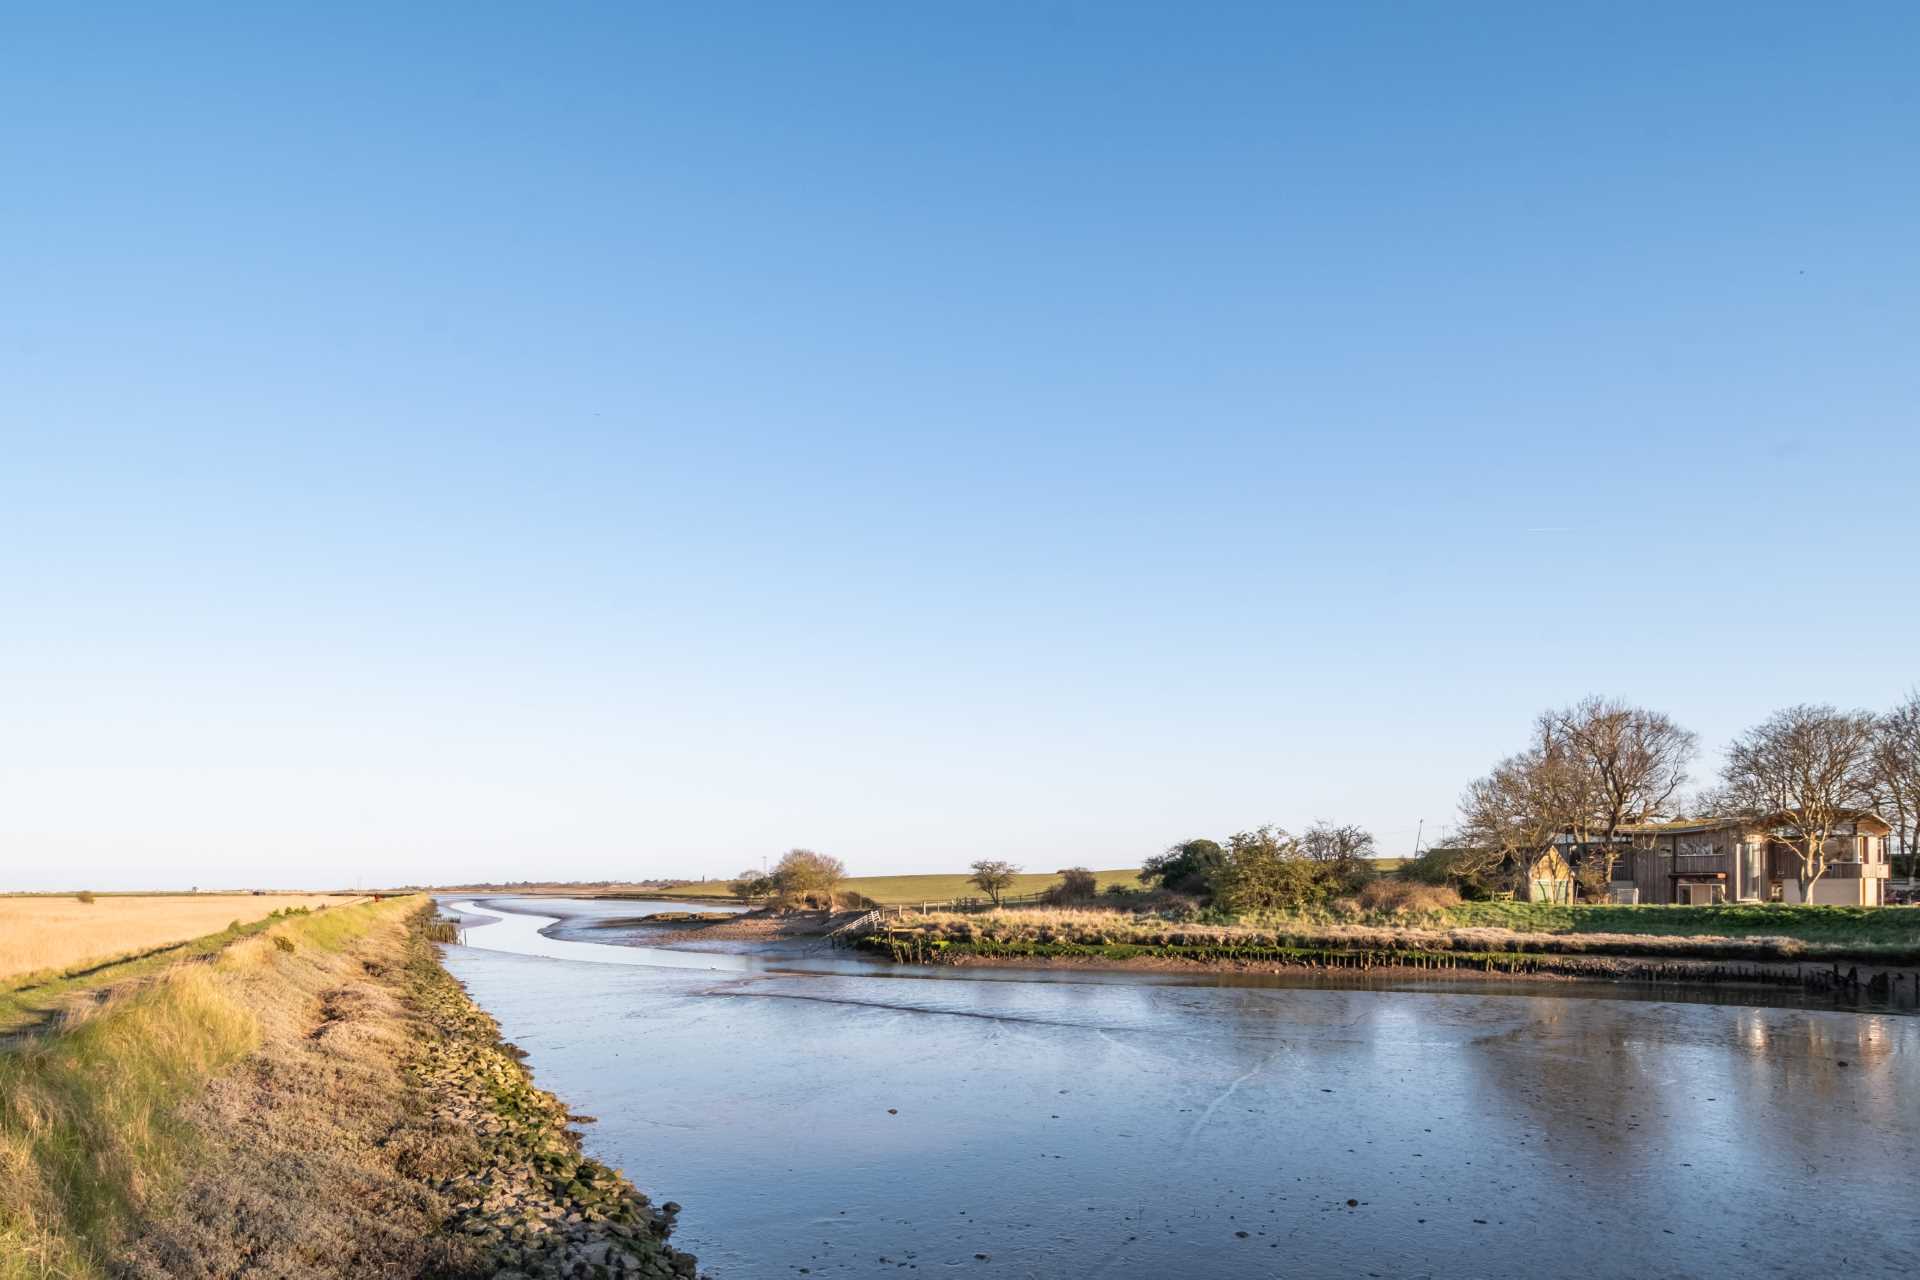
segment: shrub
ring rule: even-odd
[[[1400,878],[1426,884],[1452,886],[1466,899],[1484,898],[1497,886],[1499,857],[1496,852],[1481,848],[1428,848],[1420,857],[1405,864],[1399,872]]]
[[[1099,890],[1094,872],[1084,867],[1073,867],[1061,871],[1062,882],[1046,890],[1044,897],[1049,904],[1060,905],[1090,902],[1097,896]]]
[[[1219,879],[1217,900],[1228,909],[1241,913],[1296,909],[1320,903],[1351,889],[1363,873],[1342,863],[1317,863],[1304,856],[1297,842],[1285,830],[1263,826],[1251,832],[1238,833],[1229,839],[1226,864]]]
[[[1197,837],[1172,846],[1165,853],[1146,860],[1139,878],[1148,886],[1157,885],[1173,891],[1203,897],[1211,896],[1215,891],[1226,862],[1226,853],[1216,841]]]
[[[75,895],[77,901],[83,904],[92,904],[96,901],[96,897],[94,893],[90,891],[81,891]]]
[[[823,903],[829,910],[832,906],[834,892],[845,875],[844,864],[837,858],[804,849],[793,849],[783,856],[770,875],[775,889],[789,902]]]

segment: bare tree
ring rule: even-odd
[[[1877,718],[1864,711],[1843,712],[1830,706],[1801,705],[1781,710],[1738,738],[1729,749],[1721,775],[1728,794],[1740,809],[1779,827],[1776,838],[1789,847],[1797,859],[1800,902],[1811,902],[1814,886],[1829,865],[1827,845],[1837,827],[1869,804]]]
[[[1021,868],[1003,860],[980,860],[971,864],[972,874],[968,881],[985,892],[996,907],[1000,904],[1002,893],[1013,881]]]
[[[1557,742],[1581,776],[1577,807],[1590,810],[1577,816],[1570,815],[1569,827],[1586,826],[1599,843],[1580,842],[1587,851],[1580,860],[1596,859],[1600,881],[1609,881],[1622,850],[1617,843],[1619,828],[1666,814],[1688,779],[1687,768],[1697,750],[1697,736],[1660,713],[1612,699],[1589,697],[1575,706],[1542,717],[1542,737]]]
[[[1920,690],[1915,690],[1898,706],[1878,719],[1870,768],[1870,791],[1874,806],[1892,820],[1899,845],[1908,860],[1908,877],[1916,875],[1915,857],[1920,854]]]
[[[1493,854],[1490,863],[1512,862],[1524,871],[1552,846],[1566,826],[1565,813],[1578,809],[1577,799],[1586,789],[1564,756],[1549,750],[1544,743],[1501,761],[1490,774],[1470,784],[1461,801],[1459,829],[1455,838],[1466,846]],[[1494,864],[1474,868],[1481,875],[1492,873]]]
[[[1336,826],[1325,822],[1317,822],[1300,836],[1298,843],[1301,853],[1310,860],[1317,862],[1339,862],[1366,859],[1375,856],[1375,841],[1372,833],[1357,825]]]

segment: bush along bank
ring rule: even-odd
[[[433,1030],[409,1070],[432,1099],[438,1121],[473,1133],[481,1158],[438,1179],[434,1188],[452,1203],[451,1230],[481,1244],[486,1257],[485,1273],[507,1280],[517,1277],[648,1278],[693,1277],[696,1259],[665,1244],[679,1206],[670,1202],[656,1208],[617,1171],[585,1156],[564,1103],[535,1086],[512,1047],[501,1040],[497,1024],[472,1001],[419,939],[409,964],[414,999]]]

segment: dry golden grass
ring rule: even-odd
[[[230,943],[209,963],[173,965],[153,980],[131,984],[52,1033],[0,1052],[0,1280],[96,1280],[110,1275],[205,1280],[248,1272],[279,1277],[446,1274],[445,1244],[432,1233],[445,1208],[394,1169],[397,1113],[406,1097],[398,1059],[414,1027],[374,976],[401,956],[407,915],[420,900],[402,899],[288,918],[260,934]],[[407,1131],[410,1159],[434,1138]],[[318,1256],[304,1265],[295,1255],[307,1243]]]
[[[27,973],[67,970],[77,966],[138,954],[215,932],[232,922],[251,923],[283,908],[338,905],[347,899],[317,894],[199,894],[166,896],[101,896],[87,903],[74,896],[34,896],[0,897],[0,980]]]

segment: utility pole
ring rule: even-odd
[[[1416,839],[1413,851],[1413,859],[1416,860],[1420,857],[1420,849],[1424,826],[1424,818],[1420,818],[1418,824],[1416,834]]]

